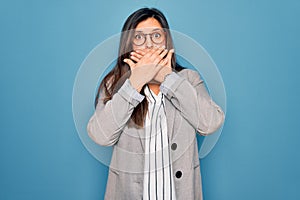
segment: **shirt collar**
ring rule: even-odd
[[[152,103],[156,102],[156,104],[160,104],[163,98],[163,96],[160,90],[159,93],[157,95],[150,89],[148,85],[146,85],[146,87],[144,89],[145,96],[148,98],[146,99]]]

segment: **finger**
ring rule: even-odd
[[[159,49],[156,48],[152,48],[146,52],[144,56],[144,57],[151,58],[154,53]]]
[[[131,69],[134,68],[135,64],[131,59],[124,59],[123,62],[127,63],[130,67]]]
[[[171,49],[171,51],[170,49],[166,58],[167,61],[168,59],[168,62],[171,62],[172,56],[174,52],[174,49]]]
[[[167,49],[164,49],[159,55],[160,58],[162,59],[167,55],[168,51]]]
[[[156,64],[157,64],[161,61],[168,51],[161,47],[162,48],[157,49],[152,55],[151,58],[155,60],[152,61]]]
[[[162,59],[159,63],[159,65],[166,66],[168,62],[168,60],[166,59]]]
[[[140,59],[141,57],[142,59],[143,55],[135,52],[131,52],[130,55]]]
[[[146,50],[145,55],[145,56],[150,58],[153,57],[151,58],[155,57],[153,58],[157,57],[154,55],[158,55],[164,48],[160,47],[161,48],[154,47],[150,49],[148,49]]]
[[[141,50],[137,50],[133,53],[141,54],[140,55],[144,56],[145,55],[147,51]]]
[[[162,53],[165,49],[164,45],[163,47],[156,48],[156,49],[152,55],[152,57],[156,57],[155,58]]]
[[[167,48],[166,50],[165,48],[158,56],[157,54],[156,60],[155,58],[154,63],[159,63],[163,61],[165,59],[163,59],[166,55],[168,52]]]
[[[131,54],[130,59],[136,62],[139,62],[141,60],[137,57],[132,55]]]

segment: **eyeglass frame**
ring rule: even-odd
[[[144,39],[145,38],[143,43],[138,45],[134,43],[134,37],[133,37],[132,41],[134,45],[139,46],[141,46],[145,44],[147,39],[147,35],[149,35],[151,40],[154,44],[159,44],[163,43],[163,41],[166,41],[167,36],[166,31],[165,31],[161,29],[154,29],[152,33],[144,33],[141,31],[136,31],[139,32],[143,35],[144,35]],[[164,39],[162,42],[158,43],[154,42],[152,38],[152,35],[155,33],[157,33],[157,31],[161,31],[165,38]],[[137,33],[135,31],[134,35]]]

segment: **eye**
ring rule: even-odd
[[[135,40],[139,40],[143,39],[143,35],[141,34],[136,34],[134,37]]]
[[[158,32],[154,32],[152,35],[152,37],[157,39],[161,37],[161,34]]]

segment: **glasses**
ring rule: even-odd
[[[165,32],[161,30],[157,30],[151,33],[147,34],[146,34],[142,32],[136,32],[134,35],[133,42],[136,46],[140,46],[144,44],[146,41],[147,35],[149,35],[151,39],[152,42],[156,44],[160,44],[164,42],[166,37],[165,34]]]

